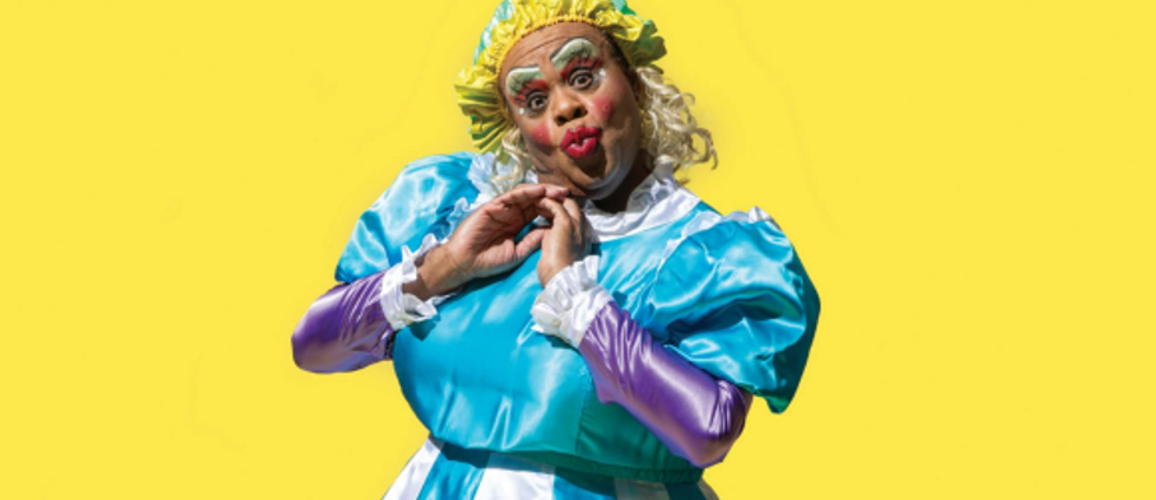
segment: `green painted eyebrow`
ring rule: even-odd
[[[576,37],[569,40],[551,56],[551,61],[557,70],[561,71],[571,60],[577,57],[596,57],[599,53],[595,45],[588,39],[581,37]]]
[[[545,77],[537,66],[530,66],[511,69],[507,75],[506,83],[508,95],[512,98],[518,95],[522,90],[525,85],[534,80],[544,79]]]

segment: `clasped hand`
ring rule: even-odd
[[[567,188],[541,184],[524,184],[481,205],[460,224],[446,242],[427,253],[418,264],[418,280],[405,285],[405,291],[424,299],[437,295],[443,295],[475,279],[496,275],[511,270],[540,248],[542,252],[537,271],[543,288],[560,271],[585,256],[588,245],[584,216],[576,201],[568,196]],[[518,242],[515,237],[539,215],[550,221],[550,226],[533,228]]]

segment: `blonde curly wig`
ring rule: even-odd
[[[520,132],[511,118],[497,81],[503,59],[510,48],[529,33],[562,22],[583,22],[598,28],[616,49],[618,59],[636,81],[636,97],[642,112],[642,145],[657,168],[668,169],[672,174],[693,164],[713,160],[717,167],[717,156],[709,131],[699,126],[689,109],[694,96],[682,92],[663,78],[662,70],[653,64],[666,54],[664,42],[653,22],[641,18],[627,6],[625,0],[503,0],[483,34],[472,65],[461,72],[455,82],[458,103],[463,113],[471,118],[470,133],[476,146],[482,151],[496,153],[498,163],[507,164],[491,181],[503,191],[509,190],[525,179],[531,164]]]

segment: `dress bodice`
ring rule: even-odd
[[[473,282],[440,304],[438,316],[396,333],[393,360],[400,386],[412,409],[434,437],[467,448],[524,454],[540,461],[593,472],[658,481],[696,481],[702,471],[674,454],[620,405],[600,403],[582,354],[557,338],[534,332],[530,309],[542,289],[536,272],[538,252],[510,272]],[[636,189],[625,212],[607,215],[588,205],[585,210],[596,235],[592,251],[600,256],[599,284],[657,340],[706,371],[765,399],[773,411],[783,411],[795,391],[814,330],[819,301],[790,243],[761,210],[724,217],[669,178],[655,174]],[[492,158],[464,153],[426,159],[408,166],[382,198],[363,215],[338,268],[337,279],[349,282],[397,262],[400,245],[415,246],[428,233],[444,239],[471,209],[493,196],[477,172],[492,169]]]

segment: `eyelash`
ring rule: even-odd
[[[588,89],[597,82],[596,69],[601,66],[601,59],[592,57],[579,57],[574,59],[567,69],[568,73],[567,84],[582,90]],[[546,102],[542,91],[524,86],[516,97],[522,104],[523,113],[536,114],[544,109]],[[575,78],[584,75],[588,76],[591,80],[583,85],[575,85]],[[531,104],[536,99],[542,99],[537,106]]]
[[[594,83],[594,75],[592,67],[578,67],[569,76],[569,85],[583,89],[587,88]],[[581,76],[587,76],[590,80],[583,85],[576,84],[576,79]]]
[[[596,57],[580,56],[581,57],[576,57],[563,69],[563,73],[569,77],[568,80],[572,81],[575,73],[580,73],[584,71],[592,73],[602,65],[601,59]]]

